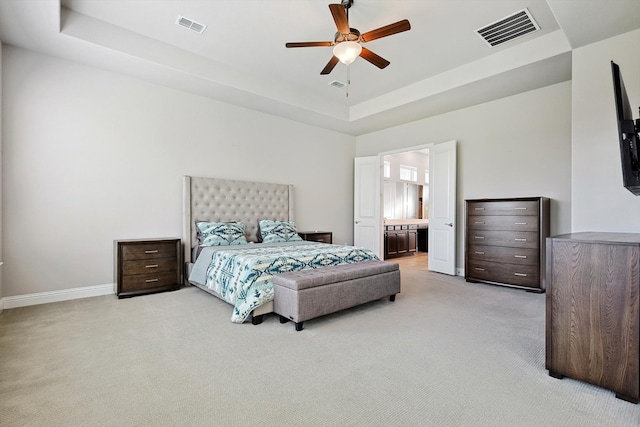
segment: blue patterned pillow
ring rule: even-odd
[[[196,222],[199,245],[204,246],[238,245],[247,244],[245,233],[246,225],[241,222],[230,222],[226,223],[214,222]]]
[[[295,224],[293,221],[285,221],[259,220],[259,232],[263,243],[285,242],[292,241],[301,241],[302,239],[297,232]]]

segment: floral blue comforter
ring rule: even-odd
[[[286,243],[245,245],[222,249],[218,247],[210,249],[211,257],[203,251],[197,261],[204,256],[205,260],[210,259],[203,285],[217,293],[228,302],[235,306],[231,318],[232,322],[240,323],[244,322],[252,310],[272,300],[274,295],[272,277],[275,274],[292,271],[359,262],[379,259],[373,252],[367,249],[351,246],[316,243],[304,241]]]

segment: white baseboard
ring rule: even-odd
[[[100,285],[90,286],[54,291],[36,293],[0,298],[0,308],[8,309],[28,306],[69,300],[114,294],[114,290],[113,284]]]

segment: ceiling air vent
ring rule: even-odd
[[[331,82],[330,81],[329,85],[332,86],[339,88],[346,86],[345,83],[340,82],[340,81],[335,80]]]
[[[539,30],[540,28],[531,15],[527,8],[522,10],[497,21],[477,30],[476,33],[491,47],[493,47],[522,36],[531,32]]]
[[[188,29],[200,34],[203,33],[207,26],[194,21],[189,19],[182,16],[178,16],[176,23],[177,24]]]

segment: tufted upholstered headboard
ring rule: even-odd
[[[287,221],[293,221],[293,185],[287,185],[201,177],[184,176],[183,199],[183,222],[184,258],[187,262],[192,259],[192,248],[197,243],[196,227],[196,221],[208,221],[223,222],[240,221],[245,223],[247,231],[246,237],[249,242],[257,242],[258,221],[264,219]]]

